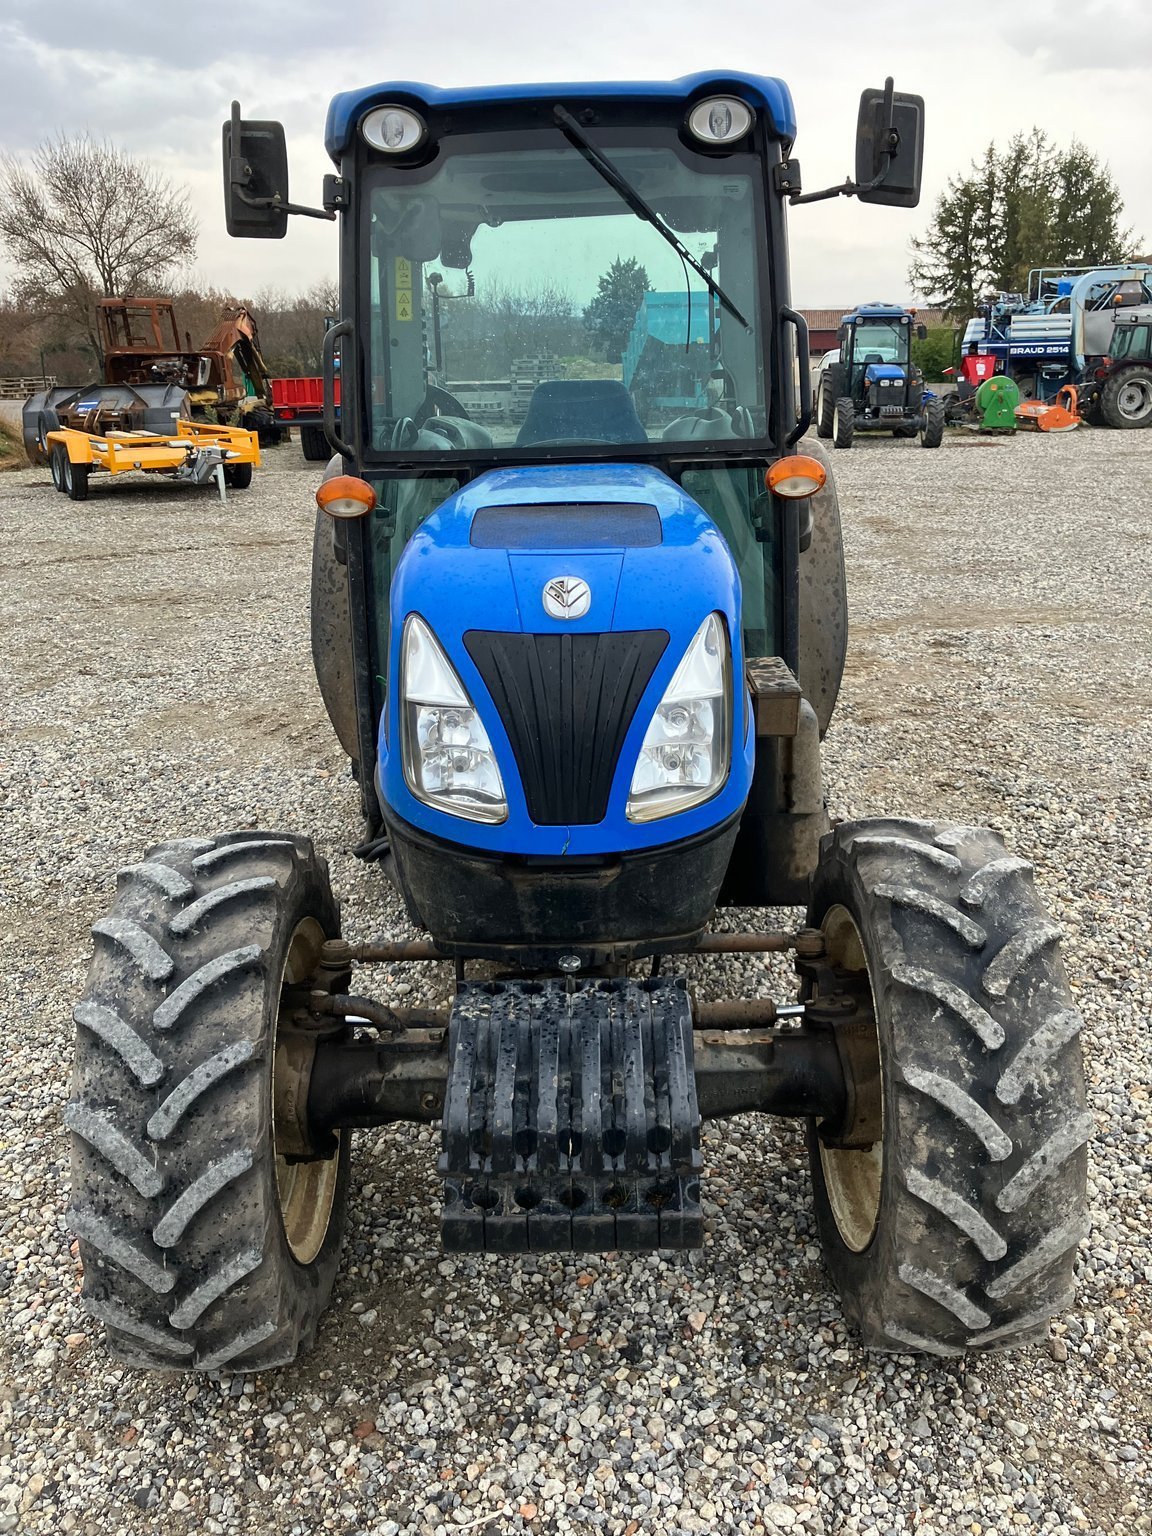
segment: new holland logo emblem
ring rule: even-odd
[[[591,600],[590,588],[587,582],[580,578],[569,576],[561,576],[549,580],[543,591],[543,607],[551,617],[562,620],[574,620],[588,613]]]

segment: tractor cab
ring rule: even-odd
[[[837,350],[823,358],[817,382],[817,426],[820,437],[834,438],[836,448],[850,447],[856,431],[891,431],[896,437],[912,437],[919,433],[924,446],[938,447],[943,435],[943,404],[924,392],[921,372],[911,359],[912,337],[926,338],[926,328],[916,323],[914,314],[897,306],[876,303],[860,307],[841,318]]]
[[[1112,337],[1109,361],[1114,362],[1128,361],[1148,363],[1152,360],[1152,308],[1133,309],[1118,319]]]
[[[667,933],[699,931],[723,888],[731,900],[797,896],[821,828],[812,776],[842,671],[845,628],[837,514],[822,466],[810,467],[783,493],[765,479],[808,423],[794,380],[808,378],[805,325],[788,304],[783,201],[775,182],[794,132],[791,99],[780,81],[728,75],[631,86],[514,86],[481,93],[389,84],[335,98],[326,125],[335,197],[346,201],[341,251],[344,315],[325,340],[330,396],[339,349],[342,410],[328,437],[368,490],[350,518],[323,514],[318,531],[314,652],[324,700],[360,776],[371,844],[381,839],[412,916],[442,943],[540,965],[563,954],[583,968],[642,952]],[[760,664],[804,702],[786,755],[810,766],[793,773],[778,743],[760,739],[741,681]],[[801,564],[829,560],[837,611],[819,625],[805,610]],[[753,851],[767,814],[791,849],[770,874]],[[681,663],[708,674],[665,723]],[[575,857],[619,868],[610,886],[572,877]],[[465,714],[414,699],[435,673]],[[536,861],[529,887],[508,877],[523,859]],[[743,819],[753,793],[764,794],[763,816]]]
[[[913,333],[913,316],[888,305],[858,309],[842,319],[838,338],[841,364],[844,369],[848,393],[861,401],[876,383],[890,385],[895,382],[902,386],[912,377],[911,344]]]
[[[764,518],[764,472],[800,422],[790,374],[782,365],[797,330],[779,314],[781,211],[766,189],[767,156],[790,131],[791,106],[777,82],[760,82],[734,97],[718,81],[703,110],[686,110],[703,87],[681,86],[672,98],[570,89],[511,91],[492,100],[467,93],[381,89],[336,98],[326,140],[344,181],[358,188],[343,254],[352,307],[338,337],[345,368],[361,385],[341,419],[341,432],[378,501],[365,528],[377,677],[390,671],[391,588],[407,544],[431,515],[482,477],[508,501],[522,484],[540,509],[585,496],[569,466],[594,463],[605,506],[671,481],[717,525],[740,572],[743,641],[750,657],[786,654],[780,518]],[[537,547],[548,512],[516,533],[523,549]]]

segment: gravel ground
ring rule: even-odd
[[[86,506],[54,495],[44,470],[0,478],[5,643],[0,775],[8,831],[0,851],[0,925],[7,963],[0,1169],[0,1532],[344,1533],[786,1531],[821,1533],[1148,1532],[1152,1383],[1149,1090],[1152,677],[1152,434],[1082,433],[1008,441],[950,437],[940,452],[866,438],[835,460],[846,518],[853,620],[848,678],[826,757],[836,813],[898,812],[990,822],[1036,861],[1041,888],[1068,931],[1066,963],[1085,1016],[1091,1102],[1098,1126],[1091,1172],[1092,1233],[1082,1249],[1076,1311],[1055,1323],[1046,1347],[962,1363],[864,1355],[847,1333],[815,1245],[805,1153],[793,1127],[743,1119],[707,1133],[707,1246],[689,1257],[445,1259],[438,1250],[433,1133],[404,1127],[358,1137],[349,1238],[333,1307],[307,1360],[268,1378],[186,1379],[117,1370],[77,1301],[77,1269],[64,1228],[70,1006],[84,984],[90,924],[109,904],[114,872],[159,838],[276,824],[311,833],[330,860],[351,937],[406,931],[395,899],[347,852],[359,836],[353,793],[312,683],[305,623],[314,472],[294,447],[269,454],[253,488],[221,507],[211,493],[97,484]],[[731,959],[708,968],[715,993],[786,986],[763,962]],[[443,993],[446,972],[431,965],[395,981],[416,995]]]

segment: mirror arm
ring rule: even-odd
[[[881,184],[886,177],[892,158],[892,151],[885,151],[886,163],[882,172],[870,182],[861,184],[855,183],[849,179],[837,186],[816,192],[804,194],[794,194],[789,196],[789,204],[794,205],[829,199],[842,195],[851,196],[872,190]]]
[[[882,184],[887,176],[900,142],[900,136],[894,125],[894,77],[887,77],[885,81],[883,107],[887,120],[886,147],[881,153],[881,167],[877,175],[868,183],[855,183],[850,178],[840,185],[817,192],[805,194],[794,193],[789,195],[790,206],[833,198],[841,195],[850,196],[874,190]]]
[[[830,188],[815,192],[799,194],[790,194],[788,203],[793,206],[801,204],[830,199],[840,196],[853,196],[861,189],[848,178],[844,183]]]
[[[255,208],[277,207],[289,214],[307,216],[334,222],[338,215],[333,211],[312,208],[288,202],[282,202],[278,196],[270,197],[253,197],[244,190],[244,178],[239,179],[233,178],[233,185],[237,199],[248,206]]]

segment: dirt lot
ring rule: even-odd
[[[90,925],[108,905],[115,872],[156,840],[259,824],[310,832],[330,861],[351,938],[406,931],[395,900],[348,852],[360,835],[353,793],[310,675],[307,584],[315,472],[294,446],[269,453],[252,489],[228,500],[168,486],[95,484],[87,504],[68,503],[39,469],[0,476],[0,603],[5,637],[0,715],[0,932],[4,937],[4,1066],[0,1086],[0,1532],[194,1532],[609,1531],[971,1532],[1149,1532],[1152,1341],[1149,1116],[1152,919],[1152,433],[1081,432],[1057,438],[948,439],[940,451],[866,438],[835,460],[846,522],[853,621],[848,675],[826,757],[833,811],[842,817],[889,811],[991,823],[1034,860],[1046,899],[1066,927],[1066,964],[1084,1016],[1093,1115],[1092,1232],[1082,1249],[1077,1303],[1043,1348],[957,1363],[865,1356],[847,1333],[815,1247],[806,1161],[794,1128],[744,1120],[708,1133],[709,1241],[694,1257],[445,1261],[438,1251],[433,1135],[404,1128],[358,1138],[350,1237],[334,1304],[311,1357],[269,1378],[210,1381],[120,1371],[81,1308],[65,1224],[70,1008],[84,985]],[[729,961],[711,971],[717,992],[771,982],[768,968]],[[426,966],[416,990],[441,992],[443,972]]]

